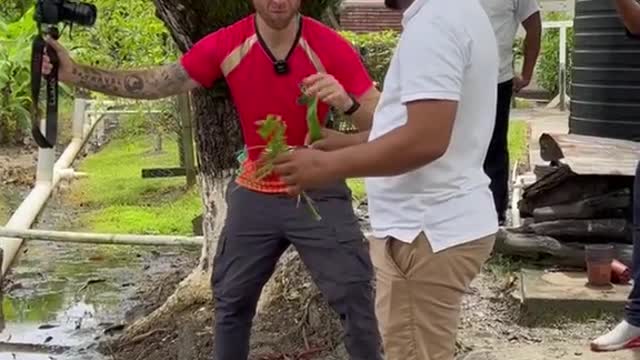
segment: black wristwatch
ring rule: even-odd
[[[352,101],[352,106],[344,112],[344,114],[349,116],[353,114],[359,109],[360,105],[360,103],[351,95],[349,95]]]

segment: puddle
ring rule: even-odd
[[[25,244],[5,283],[6,292],[2,304],[7,327],[0,333],[0,359],[29,360],[105,360],[111,358],[102,356],[95,351],[96,339],[103,336],[107,327],[125,322],[125,312],[135,304],[137,287],[151,275],[171,271],[176,256],[182,252],[175,249],[156,249],[137,247],[123,247],[77,244],[68,244],[33,241]],[[78,210],[56,211],[63,208],[53,198],[48,205],[37,228],[67,230],[78,216]],[[69,351],[59,354],[55,350],[60,347],[70,347]],[[13,210],[18,205],[14,201],[5,201]],[[36,345],[25,349],[22,344]],[[6,221],[0,212],[2,223]]]
[[[107,327],[123,321],[125,317],[122,313],[124,303],[134,295],[134,283],[129,282],[144,270],[143,260],[133,252],[111,247],[99,247],[87,245],[63,245],[41,242],[34,242],[25,246],[20,258],[12,270],[9,286],[9,294],[4,297],[3,308],[7,325],[5,330],[0,334],[0,341],[24,344],[45,344],[49,346],[64,346],[80,349],[89,347]],[[81,358],[70,354],[59,355],[56,359],[100,359],[97,353],[84,353]],[[26,355],[17,355],[16,360],[49,359],[45,356]],[[0,359],[4,351],[0,344]]]

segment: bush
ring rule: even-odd
[[[352,32],[342,32],[341,34],[353,44],[360,52],[364,59],[365,64],[374,80],[382,87],[386,73],[398,40],[398,33],[393,31],[384,31],[382,32],[374,32],[361,34],[357,34]]]
[[[31,48],[31,39],[36,30],[35,24],[32,20],[33,10],[23,15],[17,22],[5,23],[0,20],[0,143],[8,142],[12,140],[20,141],[24,131],[30,127],[30,115],[29,110],[31,105],[30,88],[30,51],[26,50]]]
[[[559,91],[558,86],[559,56],[558,52],[559,48],[559,29],[546,29],[543,34],[541,47],[541,51],[536,70],[536,82],[544,89],[555,95]],[[572,54],[574,44],[573,29],[569,28],[567,31],[567,62],[566,66],[567,88],[571,82]],[[562,13],[549,13],[545,18],[546,21],[553,21],[566,20],[570,17]]]

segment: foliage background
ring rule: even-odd
[[[176,60],[179,53],[163,23],[157,18],[151,0],[91,0],[99,9],[96,26],[88,28],[75,26],[70,35],[67,28],[61,40],[78,61],[105,68],[122,68],[143,67],[166,63]],[[33,0],[4,0],[0,13],[0,143],[20,142],[29,124],[28,110],[30,106],[29,83],[29,51],[23,51],[30,47],[32,36],[37,32],[32,17]],[[398,33],[391,31],[363,34],[342,32],[360,51],[373,79],[383,88],[384,77],[398,40]],[[554,95],[558,90],[558,46],[559,30],[547,29],[543,35],[541,55],[536,69],[536,80],[541,87]],[[161,106],[169,115],[164,117],[163,128],[174,130],[175,110],[170,101],[162,104],[147,104],[143,106]],[[545,15],[545,20],[563,20],[570,17],[562,13],[550,13]],[[70,103],[62,100],[61,111],[63,120],[68,117]],[[567,52],[570,55],[573,49],[573,31],[569,28]],[[522,54],[522,41],[515,41],[514,46],[516,57],[520,58]],[[237,11],[251,11],[248,2],[240,1],[235,6],[239,7]],[[307,7],[324,6],[326,1],[307,2]],[[567,74],[569,83],[571,74],[571,56],[568,57]],[[333,12],[338,14],[338,1],[332,0]],[[140,117],[140,124],[149,123],[148,118]],[[69,94],[66,88],[62,98]],[[96,98],[101,95],[90,94]],[[304,9],[308,12],[315,9]]]
[[[94,27],[86,27],[74,26],[71,34],[68,28],[60,27],[63,32],[61,41],[79,62],[107,68],[118,67],[141,67],[170,62],[176,59],[178,53],[163,23],[156,18],[152,3],[147,0],[92,0],[98,8],[98,17]],[[0,143],[19,142],[29,125],[30,91],[30,50],[32,38],[37,31],[33,16],[32,0],[9,0],[0,13]],[[61,121],[68,120],[71,106],[69,89],[63,88],[60,107]],[[101,95],[91,94],[95,97]]]

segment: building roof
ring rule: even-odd
[[[388,30],[401,30],[402,12],[389,9],[385,7],[384,0],[345,0],[342,5],[343,9],[340,16],[340,22],[343,29],[356,32],[366,32]]]

